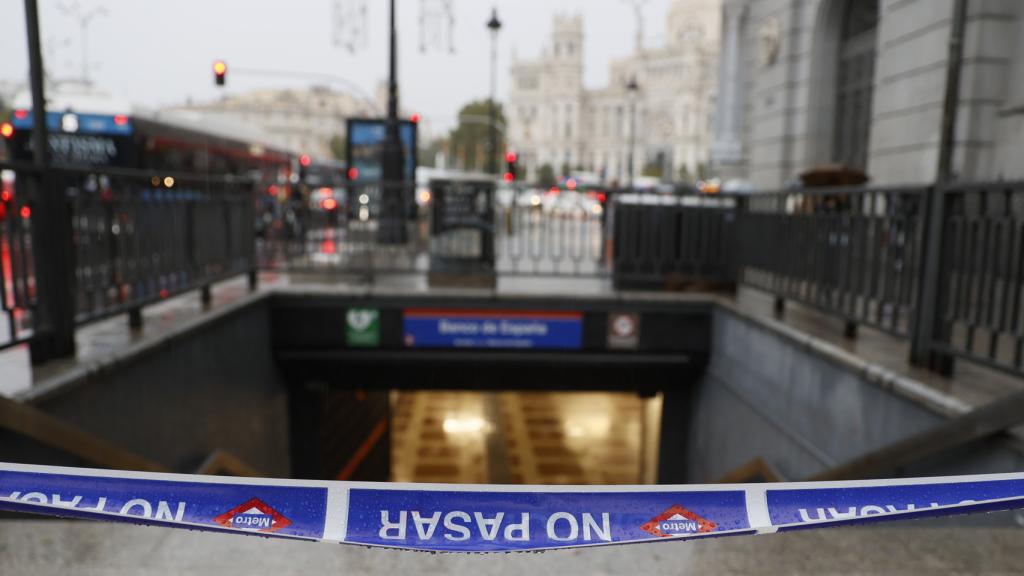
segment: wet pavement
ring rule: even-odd
[[[5,576],[110,575],[138,576],[162,574],[197,575],[252,574],[296,575],[323,574],[512,575],[548,576],[623,574],[644,576],[689,574],[744,575],[964,574],[1009,575],[1024,572],[1024,550],[1019,529],[916,528],[902,522],[874,528],[838,528],[793,533],[547,552],[538,554],[438,555],[164,529],[68,521],[0,521],[0,573]]]

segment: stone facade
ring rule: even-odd
[[[258,90],[237,95],[226,96],[220,100],[207,103],[189,104],[169,109],[174,112],[185,112],[211,119],[241,124],[251,124],[274,136],[276,145],[300,153],[311,154],[314,158],[332,159],[330,143],[335,136],[344,137],[348,118],[377,116],[368,103],[348,93],[335,91],[325,87],[314,87],[309,89],[278,89]]]
[[[716,82],[720,0],[675,0],[667,16],[665,45],[646,49],[639,38],[633,55],[611,63],[609,86],[591,90],[584,86],[584,37],[582,16],[555,16],[550,44],[539,58],[512,64],[508,114],[510,147],[517,152],[529,178],[535,178],[541,165],[549,164],[558,175],[566,168],[595,173],[608,182],[625,183],[628,179],[631,141],[636,143],[632,154],[634,174],[639,177],[646,167],[661,172],[663,180],[678,180],[682,172],[694,176],[706,162],[711,139],[711,119]],[[634,78],[639,89],[633,92],[626,87]],[[635,110],[635,140],[630,134]]]
[[[782,187],[810,167],[834,163],[851,164],[849,158],[864,158],[862,167],[875,185],[932,183],[937,177],[954,0],[726,0],[723,6],[720,101],[712,153],[713,172],[723,177],[749,180],[758,188]],[[1024,3],[1015,0],[969,0],[952,170],[963,181],[1024,178],[1024,7]],[[874,28],[856,35],[857,15],[865,13],[865,6],[878,17]],[[868,73],[864,91],[846,91],[857,73]],[[871,56],[868,61],[849,59],[858,50]],[[862,118],[863,129],[849,129]]]

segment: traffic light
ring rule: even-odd
[[[226,82],[227,64],[222,60],[216,60],[213,65],[213,69],[215,77],[215,81],[217,86],[224,86]]]
[[[298,169],[299,183],[301,184],[305,184],[307,179],[308,173],[308,169],[312,162],[311,156],[308,154],[302,154],[299,158],[299,171]]]
[[[517,162],[518,158],[516,152],[508,151],[505,156],[506,164],[506,170],[504,176],[504,180],[507,182],[513,182],[517,180]]]

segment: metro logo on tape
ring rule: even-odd
[[[264,532],[275,532],[284,528],[291,524],[291,521],[257,498],[252,499],[215,518],[214,522],[227,527]]]
[[[773,525],[817,523],[826,522],[862,522],[886,515],[899,513],[915,516],[935,516],[935,509],[945,506],[978,503],[989,500],[999,500],[1024,496],[1024,480],[997,480],[986,482],[937,483],[855,487],[770,490],[766,492],[770,517]]]
[[[715,523],[707,520],[678,505],[674,505],[670,508],[641,527],[641,529],[660,538],[676,535],[692,534],[712,532],[717,527]]]
[[[687,493],[627,492],[606,493],[552,492],[451,492],[444,491],[351,489],[349,498],[348,541],[368,544],[437,551],[517,550],[629,542],[656,539],[674,534],[657,534],[648,529],[649,520],[674,501],[685,501],[690,509],[699,511],[699,516],[686,510],[697,519],[697,533],[709,533],[719,529],[732,531],[749,529],[744,491],[707,491]]]
[[[277,533],[306,538],[322,538],[326,511],[326,488],[267,486],[201,482],[180,482],[127,478],[112,478],[4,471],[0,468],[0,496],[19,503],[53,505],[88,513],[113,513],[136,519],[178,522]],[[226,503],[245,502],[225,514]]]

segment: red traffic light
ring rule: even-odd
[[[359,170],[354,167],[348,169],[347,173],[348,179],[353,181],[359,179]]]
[[[517,154],[514,152],[508,151],[505,156],[506,162],[511,163],[513,163],[517,161]]]
[[[213,72],[214,70],[216,84],[219,86],[223,86],[225,84],[227,69],[226,63],[222,60],[216,60],[213,65]]]
[[[410,117],[411,122],[415,124],[419,123],[421,119],[421,115],[417,113],[413,113]]]
[[[505,172],[503,177],[505,182],[512,182],[515,180],[515,176],[510,172]]]
[[[302,154],[299,159],[300,165],[303,167],[309,167],[312,161],[311,156],[307,154]]]

